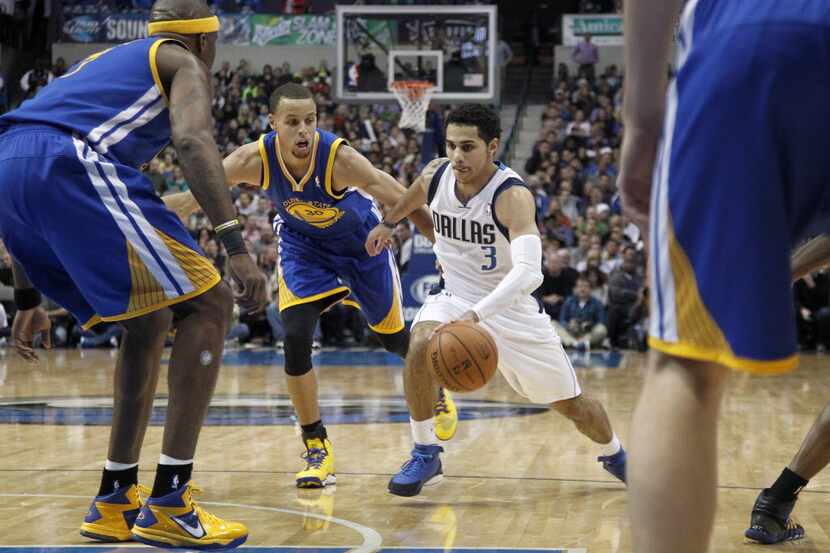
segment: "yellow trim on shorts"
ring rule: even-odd
[[[89,330],[96,325],[101,323],[102,321],[101,317],[97,315],[93,315],[89,320],[82,324],[82,328],[85,330]]]
[[[671,217],[669,223],[669,255],[675,290],[675,307],[678,342],[667,342],[653,336],[648,337],[649,346],[670,355],[701,361],[715,362],[737,370],[761,374],[779,374],[794,370],[798,364],[798,354],[776,360],[756,360],[738,356],[734,353],[723,332],[708,310],[701,297],[692,265],[674,233]]]
[[[359,303],[353,300],[347,299],[345,299],[341,301],[343,304],[354,308],[359,310],[363,310],[362,309]]]
[[[332,144],[329,151],[329,155],[325,172],[325,190],[328,195],[337,200],[343,199],[348,189],[343,190],[342,193],[336,194],[333,189],[333,172],[336,154],[337,151],[341,144],[349,144],[344,138],[337,138]]]
[[[161,44],[168,42],[174,42],[181,45],[187,49],[186,45],[182,42],[178,40],[170,38],[163,38],[154,42],[151,46],[149,52],[149,61],[151,73],[156,86],[167,104],[169,104],[169,99],[165,90],[161,82],[158,70],[156,56],[157,58],[157,51]]]
[[[369,325],[370,329],[379,334],[393,334],[402,330],[405,326],[401,301],[398,291],[397,282],[395,282],[393,288],[393,301],[387,314],[384,319],[375,325]]]
[[[326,309],[341,301],[349,295],[351,291],[348,287],[342,286],[316,294],[311,296],[303,297],[296,296],[288,287],[281,273],[279,276],[279,312],[293,306],[312,302],[335,295],[339,293],[346,292],[342,297],[334,300]]]
[[[315,131],[311,146],[310,164],[306,173],[298,183],[287,167],[282,157],[279,145],[279,134],[275,135],[274,144],[277,159],[281,168],[283,174],[292,186],[292,191],[297,192],[302,192],[305,185],[314,173],[316,168],[316,157],[319,140],[319,133]]]
[[[265,144],[266,134],[260,136],[258,143],[259,153],[263,165],[262,180],[260,186],[263,190],[267,190],[270,186],[270,171],[269,162],[267,154],[267,148]]]
[[[730,351],[709,350],[682,342],[673,343],[665,342],[654,337],[650,336],[648,342],[650,347],[669,355],[701,361],[714,362],[734,369],[756,374],[774,375],[787,373],[793,371],[799,365],[799,358],[798,353],[780,360],[761,361],[737,356]]]
[[[207,284],[193,291],[135,311],[128,311],[121,314],[110,316],[95,316],[83,326],[85,330],[101,322],[116,322],[136,318],[191,299],[200,295],[206,292],[221,282],[221,278],[217,272],[215,278]]]

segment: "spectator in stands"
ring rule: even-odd
[[[592,295],[591,283],[587,275],[580,275],[576,282],[573,295],[566,299],[561,310],[559,321],[553,321],[564,347],[577,347],[581,349],[588,349],[601,346],[607,334],[605,310],[601,302]]]
[[[636,250],[633,246],[626,246],[623,251],[621,266],[609,276],[608,293],[608,335],[612,347],[619,348],[628,348],[630,340],[627,335],[639,318],[638,308],[643,304],[644,294],[644,282],[638,266],[638,256]]]
[[[36,63],[34,68],[24,73],[20,80],[20,87],[24,94],[25,99],[32,98],[40,89],[53,80],[54,76],[48,68],[48,62],[43,59],[39,59]]]
[[[796,322],[799,343],[802,349],[826,351],[830,344],[830,308],[828,304],[830,297],[830,275],[823,271],[806,276],[795,283],[794,288],[794,298],[796,310]]]
[[[554,250],[548,247],[545,252],[545,265],[543,269],[543,281],[539,291],[542,298],[544,309],[553,320],[558,320],[563,305],[566,298],[572,295],[578,276],[578,272],[570,266],[570,253],[565,249]]]
[[[578,75],[587,79],[593,82],[595,75],[595,66],[599,60],[599,55],[597,46],[592,43],[592,37],[590,33],[586,33],[583,38],[583,41],[579,42],[572,53],[572,60],[579,65]]]

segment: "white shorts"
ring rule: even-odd
[[[504,313],[490,317],[480,323],[491,335],[498,349],[498,368],[514,390],[534,403],[547,404],[576,397],[582,393],[573,367],[564,350],[547,314],[539,311],[531,297],[529,301],[513,307]],[[421,322],[432,322],[445,323],[456,319],[472,308],[472,303],[444,290],[428,297],[413,320],[412,327]]]

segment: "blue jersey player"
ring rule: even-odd
[[[827,162],[830,81],[825,70],[830,62],[830,0],[688,0],[679,24],[676,77],[666,84],[666,63],[681,0],[625,0],[625,134],[619,183],[624,206],[649,236],[651,313],[649,369],[632,424],[629,475],[631,524],[634,548],[638,553],[660,552],[695,553],[708,550],[716,507],[718,413],[729,369],[770,374],[792,371],[798,364],[790,274],[790,250],[815,223],[830,217],[830,166]],[[786,522],[788,505],[767,505],[767,512]]]
[[[285,367],[289,392],[303,431],[306,466],[296,475],[297,487],[319,488],[335,482],[334,457],[320,414],[315,373],[312,369],[311,353],[313,332],[321,313],[338,302],[345,301],[361,308],[371,329],[387,350],[405,358],[410,337],[404,323],[401,301],[401,287],[394,256],[388,250],[376,257],[369,256],[364,246],[368,233],[383,219],[375,200],[387,206],[394,205],[405,189],[391,176],[377,169],[343,139],[317,128],[317,108],[310,90],[296,83],[286,83],[275,90],[270,99],[270,123],[272,130],[257,141],[237,149],[224,162],[229,186],[244,184],[261,186],[277,210],[274,226],[279,240],[279,308],[285,330]],[[442,439],[452,438],[458,420],[449,393],[441,391],[435,401],[437,435]],[[423,206],[408,215],[421,232],[432,240],[433,224],[427,209]],[[185,192],[164,199],[182,214],[195,207]]]
[[[138,169],[172,140],[196,196],[229,252],[232,272],[242,286],[241,303],[251,310],[265,306],[265,279],[246,252],[213,136],[209,66],[214,60],[219,21],[201,0],[159,0],[152,8],[147,38],[120,45],[88,57],[0,121],[0,234],[15,259],[15,293],[20,311],[17,331],[25,339],[38,322],[39,290],[69,310],[87,328],[102,321],[118,321],[126,328],[116,367],[113,419],[108,456],[100,488],[80,529],[83,535],[100,541],[140,541],[158,546],[200,549],[235,547],[246,540],[245,526],[210,515],[192,501],[190,478],[198,435],[215,385],[233,300],[231,292],[177,218],[155,194],[152,184]],[[177,329],[168,372],[169,401],[160,459],[151,496],[142,506],[137,487],[138,456],[152,408],[164,342],[172,323]],[[20,352],[32,357],[31,343],[20,343]]]

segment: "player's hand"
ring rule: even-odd
[[[618,184],[624,212],[640,230],[644,243],[648,246],[649,216],[652,177],[660,136],[659,128],[652,129],[640,128],[633,126],[626,126],[622,145],[621,162]]]
[[[366,239],[365,246],[367,253],[371,256],[375,256],[379,254],[388,246],[392,244],[392,235],[395,229],[391,229],[382,224],[379,224],[371,230]]]
[[[258,312],[265,308],[268,302],[265,275],[254,262],[248,253],[232,255],[229,259],[230,273],[240,290],[234,293],[235,299],[244,310],[249,313]]]
[[[51,321],[43,308],[39,307],[23,311],[18,311],[12,325],[12,335],[16,352],[23,358],[31,362],[36,362],[38,357],[34,349],[34,341],[36,336],[40,334],[44,349],[51,349]]]
[[[479,323],[480,320],[477,314],[473,310],[469,310],[464,313],[458,318],[454,320],[443,323],[436,327],[432,332],[429,337],[430,340],[439,332],[445,327],[451,324],[458,322],[466,322]]]

